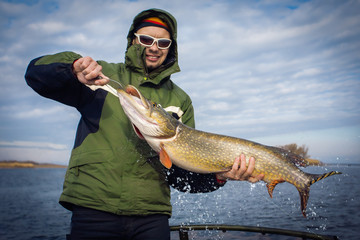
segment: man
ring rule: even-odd
[[[72,52],[64,52],[35,59],[29,64],[25,77],[28,84],[41,95],[74,107],[82,114],[77,131],[76,137],[64,183],[64,188],[59,203],[73,212],[69,239],[170,239],[168,219],[171,215],[170,192],[169,185],[181,191],[198,192],[214,191],[225,184],[226,179],[256,181],[260,180],[263,176],[251,177],[255,161],[252,157],[247,168],[244,155],[236,159],[232,170],[226,173],[212,174],[198,174],[189,172],[174,166],[166,172],[157,159],[157,154],[142,140],[136,136],[115,95],[111,93],[111,86],[117,89],[116,83],[110,82],[109,78],[119,81],[124,86],[130,84],[138,88],[144,96],[160,104],[175,117],[191,127],[195,126],[192,103],[188,95],[170,80],[171,74],[180,71],[178,64],[176,21],[174,17],[165,11],[157,9],[151,9],[142,12],[135,17],[128,35],[128,44],[124,63],[109,63],[102,61],[96,61],[89,57],[84,57]]]

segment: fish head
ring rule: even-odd
[[[120,103],[125,113],[131,122],[136,133],[140,138],[147,140],[153,138],[160,138],[165,139],[170,138],[176,135],[176,130],[178,125],[178,121],[163,109],[161,105],[147,99],[142,95],[138,89],[133,86],[129,85],[124,89],[118,89],[117,93],[119,97]]]

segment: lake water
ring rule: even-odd
[[[245,182],[229,182],[222,188],[212,193],[202,194],[188,194],[172,191],[173,216],[170,220],[170,225],[207,224],[223,224],[267,227],[289,229],[327,235],[336,235],[341,239],[351,240],[360,239],[360,185],[360,165],[305,168],[305,172],[321,173],[333,170],[344,172],[342,175],[335,175],[318,182],[311,186],[310,196],[307,209],[308,217],[304,218],[299,210],[300,202],[299,195],[295,187],[287,183],[280,184],[275,188],[272,200],[268,194],[264,183],[252,184]],[[65,235],[69,232],[70,212],[61,207],[58,203],[58,199],[61,193],[65,169],[0,169],[0,239],[65,239]],[[215,236],[207,239],[223,239]]]

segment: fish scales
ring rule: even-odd
[[[282,161],[284,157],[270,151],[263,145],[241,139],[198,131],[181,125],[177,136],[173,141],[163,142],[164,149],[176,165],[194,171],[205,173],[222,172],[231,169],[235,158],[244,153],[247,157],[247,163],[250,155],[256,158],[255,169],[254,175],[261,173],[265,173],[264,181],[269,182],[276,179],[284,179],[291,183],[296,183],[296,176],[293,174],[302,174],[294,165],[286,164],[286,160]]]
[[[264,174],[263,180],[266,184],[270,198],[276,185],[283,182],[287,182],[294,185],[298,191],[300,196],[302,213],[306,218],[306,209],[311,184],[330,176],[341,173],[333,171],[323,174],[311,174],[302,171],[296,164],[304,165],[304,159],[297,155],[275,147],[267,146],[258,143],[243,139],[205,132],[190,128],[178,121],[169,114],[159,105],[147,99],[133,86],[129,86],[125,89],[119,89],[118,92],[119,99],[125,113],[133,125],[135,130],[139,137],[145,139],[152,148],[159,153],[160,160],[167,168],[171,167],[172,163],[187,170],[200,173],[213,173],[227,171],[232,168],[235,159],[242,153],[246,155],[247,165],[251,156],[256,159],[253,175]]]

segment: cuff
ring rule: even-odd
[[[217,183],[221,185],[224,185],[227,181],[228,180],[224,180],[218,179],[216,175],[215,175]]]

